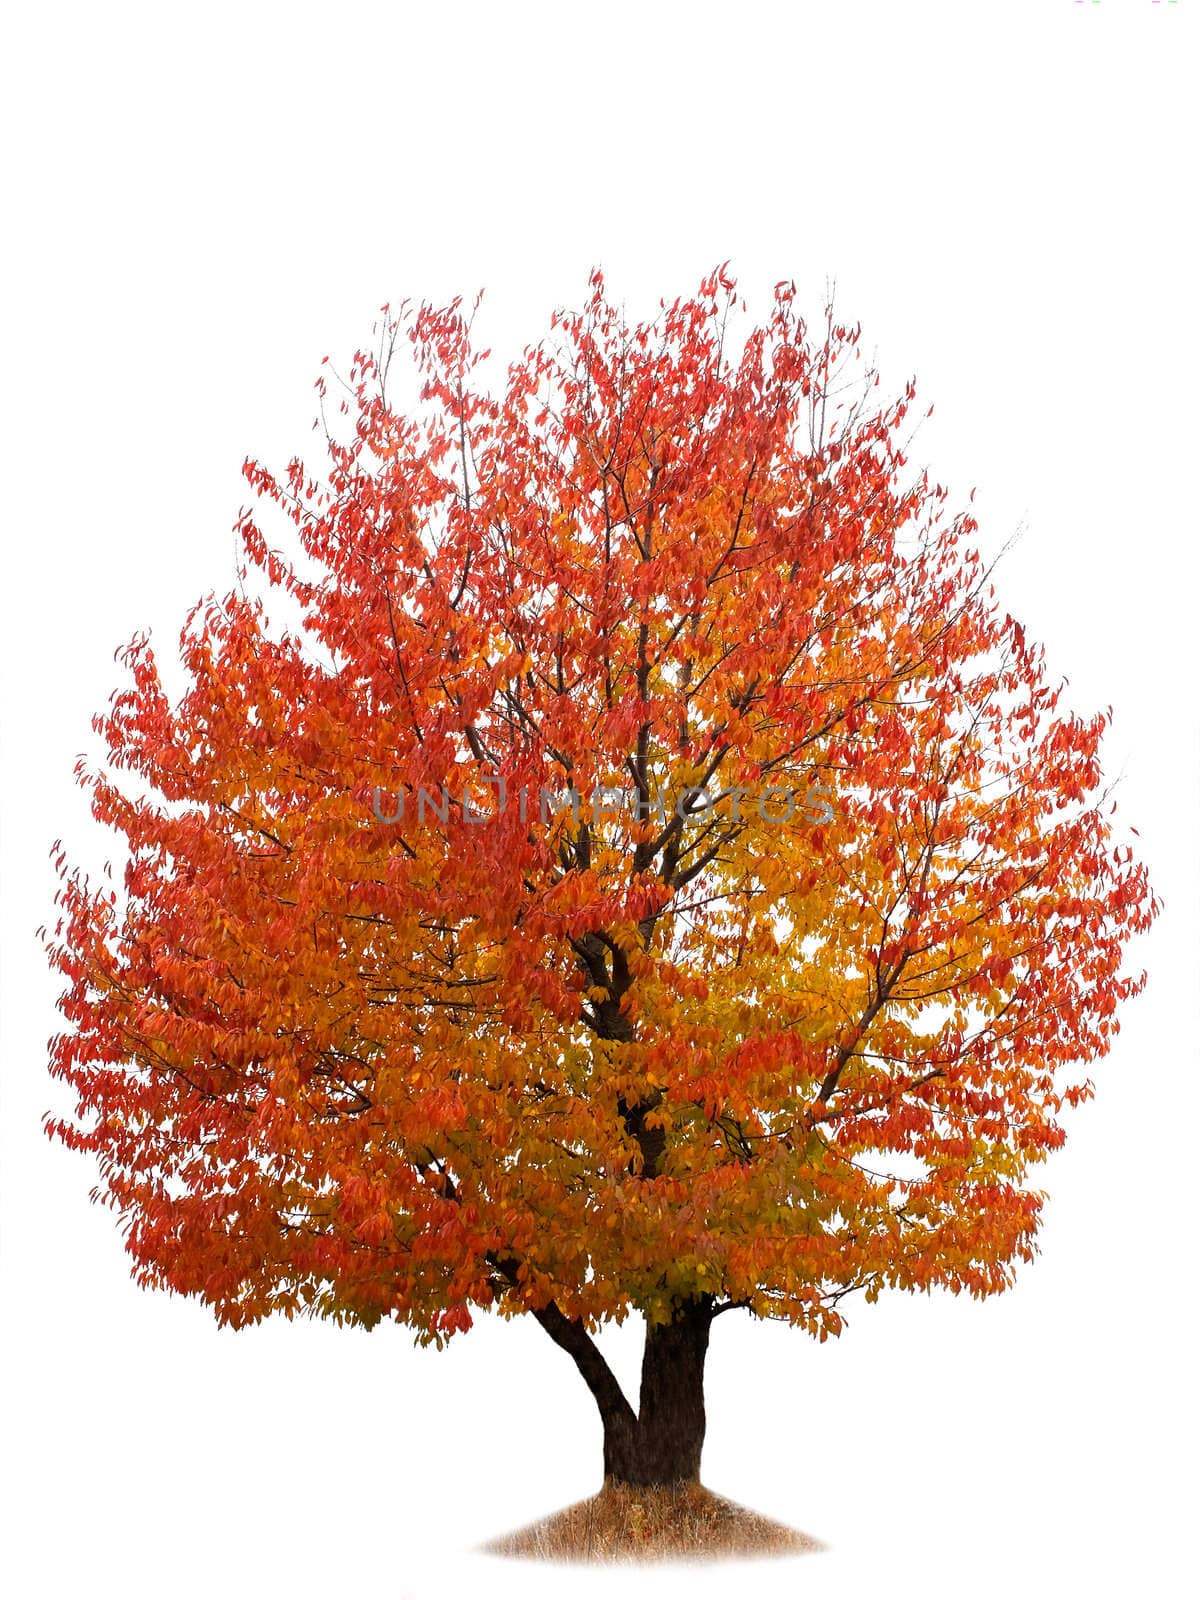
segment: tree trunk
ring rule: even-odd
[[[605,1417],[604,1454],[604,1479],[646,1487],[698,1481],[705,1426],[703,1380],[711,1317],[707,1304],[693,1303],[680,1310],[672,1324],[647,1327],[638,1415]]]
[[[609,1366],[581,1322],[567,1318],[554,1302],[533,1314],[552,1339],[571,1356],[597,1403],[604,1429],[604,1479],[644,1487],[698,1482],[705,1427],[703,1376],[713,1310],[711,1295],[681,1305],[671,1323],[647,1327],[638,1411],[634,1412]]]

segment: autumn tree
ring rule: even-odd
[[[58,851],[59,921],[46,946],[66,985],[51,1065],[79,1102],[50,1132],[95,1157],[141,1282],[202,1298],[227,1325],[301,1312],[367,1325],[395,1318],[438,1346],[483,1308],[531,1315],[576,1364],[603,1418],[605,1478],[647,1486],[697,1478],[704,1432],[703,1369],[713,1319],[735,1309],[836,1335],[841,1298],[856,1290],[1002,1291],[1034,1252],[1042,1197],[1028,1175],[1064,1138],[1060,1114],[1092,1092],[1084,1069],[1109,1049],[1120,1005],[1145,979],[1121,975],[1123,946],[1158,910],[1143,868],[1115,838],[1098,753],[1108,716],[1063,715],[1040,652],[1000,608],[965,515],[905,459],[915,388],[888,402],[832,312],[810,333],[783,283],[764,323],[733,343],[734,286],[722,270],[646,324],[626,321],[593,273],[588,297],[489,389],[462,305],[386,310],[374,347],[319,384],[326,457],[320,470],[244,468],[269,517],[242,512],[238,589],[194,608],[179,639],[185,690],[170,698],[144,635],[123,652],[131,677],[96,722],[108,756],[80,769],[97,817],[125,837],[124,886],[93,884]],[[639,1404],[624,1395],[593,1335],[634,1310],[647,1324]],[[405,408],[389,388],[408,349],[417,383]]]

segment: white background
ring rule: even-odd
[[[483,339],[506,357],[541,335],[553,305],[580,301],[593,263],[635,315],[688,290],[727,257],[754,312],[790,277],[815,319],[827,277],[893,387],[913,373],[935,410],[918,452],[961,505],[974,485],[988,553],[1025,527],[998,578],[1001,600],[1042,641],[1076,711],[1115,707],[1105,759],[1166,911],[1130,959],[1152,973],[1061,1152],[1035,1179],[1051,1191],[1039,1260],[993,1302],[905,1297],[852,1311],[844,1338],[821,1348],[793,1330],[722,1317],[712,1334],[705,1478],[711,1487],[822,1537],[830,1551],[776,1567],[673,1572],[665,1593],[762,1583],[848,1595],[1189,1593],[1196,1494],[1193,1339],[1200,744],[1195,689],[1197,0],[649,4],[633,5],[24,5],[6,23],[5,85],[3,1080],[4,1574],[13,1595],[286,1596],[662,1592],[663,1575],[525,1568],[467,1554],[475,1542],[594,1491],[600,1480],[600,1425],[574,1368],[531,1322],[481,1322],[440,1356],[394,1325],[366,1334],[288,1323],[221,1333],[202,1307],[135,1289],[111,1214],[87,1203],[95,1172],[41,1134],[41,1113],[66,1101],[44,1070],[57,990],[33,934],[52,911],[51,840],[95,872],[116,844],[93,824],[70,776],[94,713],[122,679],[112,652],[143,625],[167,655],[192,600],[230,587],[243,455],[276,464],[312,448],[313,382],[322,354],[346,358],[384,301],[486,292]],[[633,1323],[602,1341],[632,1383],[637,1352]]]

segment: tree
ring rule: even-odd
[[[323,475],[245,464],[253,489],[295,524],[286,556],[244,510],[238,592],[196,605],[179,639],[187,691],[170,701],[144,635],[123,652],[132,679],[97,720],[108,761],[79,769],[97,815],[128,843],[123,891],[91,885],[57,847],[60,918],[47,950],[68,983],[51,1068],[79,1097],[74,1119],[47,1119],[50,1133],[95,1156],[142,1283],[200,1297],[234,1327],[280,1310],[369,1325],[393,1317],[436,1345],[470,1326],[472,1306],[529,1314],[576,1363],[603,1418],[605,1478],[647,1486],[697,1478],[704,1432],[703,1369],[712,1321],[731,1309],[787,1320],[821,1339],[840,1330],[839,1301],[854,1290],[1002,1291],[1034,1252],[1042,1196],[1027,1174],[1064,1140],[1059,1114],[1092,1093],[1080,1068],[1108,1051],[1119,1007],[1146,979],[1120,975],[1124,943],[1158,912],[1144,869],[1114,837],[1097,753],[1108,714],[1060,715],[1043,656],[999,607],[967,514],[948,515],[945,491],[907,468],[901,431],[916,390],[885,404],[833,310],[811,336],[781,283],[768,320],[729,350],[734,285],[721,269],[650,324],[628,324],[593,273],[589,296],[487,391],[461,303],[390,310],[339,386]],[[623,1394],[592,1335],[635,1310],[647,1321],[639,1408]],[[389,396],[389,374],[407,339],[422,389],[406,413]]]

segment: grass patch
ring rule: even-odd
[[[598,1494],[567,1507],[535,1523],[478,1546],[482,1553],[535,1560],[589,1562],[642,1562],[660,1560],[699,1560],[794,1555],[824,1550],[819,1540],[740,1506],[693,1482],[654,1489],[607,1482]]]

